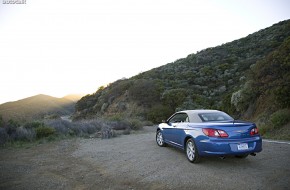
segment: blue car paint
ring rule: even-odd
[[[190,138],[194,139],[198,152],[200,156],[212,156],[241,155],[260,152],[262,151],[262,140],[260,135],[251,136],[250,132],[252,128],[257,126],[253,123],[241,121],[224,121],[222,122],[217,122],[211,123],[207,122],[199,123],[164,123],[159,125],[157,130],[161,130],[164,138],[164,142],[184,150],[186,145],[186,139]],[[230,136],[226,138],[216,137],[209,137],[204,134],[202,130],[204,128],[208,128],[224,130]],[[238,150],[238,144],[242,143],[248,143],[248,150]]]

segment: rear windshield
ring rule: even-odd
[[[202,113],[198,114],[201,119],[203,122],[216,121],[225,121],[232,120],[234,119],[225,113],[221,112],[216,112],[214,113]]]

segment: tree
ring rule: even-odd
[[[185,100],[187,96],[187,91],[186,89],[182,89],[178,88],[180,89],[175,89],[167,90],[163,93],[161,99],[163,104],[164,104],[170,107],[170,109],[174,112],[177,107],[181,105],[182,105]]]
[[[150,106],[154,104],[160,100],[160,90],[158,86],[154,80],[151,80],[139,79],[133,82],[135,83],[129,88],[129,95],[132,99],[136,101],[140,104],[146,106]]]
[[[0,128],[4,127],[4,121],[2,115],[0,115]]]

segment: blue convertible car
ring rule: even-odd
[[[156,141],[159,146],[164,146],[168,144],[185,150],[187,158],[190,162],[197,163],[200,159],[200,157],[207,156],[218,156],[223,157],[229,155],[234,155],[240,158],[244,158],[249,155],[255,155],[257,153],[262,151],[262,139],[255,124],[248,122],[235,120],[227,114],[221,111],[213,110],[187,110],[185,111],[181,111],[174,114],[165,122],[161,123],[157,128],[156,135]]]

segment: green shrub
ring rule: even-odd
[[[159,123],[163,120],[165,120],[173,113],[171,109],[168,106],[158,105],[150,109],[147,115],[148,116],[148,120],[149,120],[154,123]]]
[[[259,128],[259,132],[262,136],[262,137],[267,139],[284,140],[290,140],[290,126],[289,124],[282,127],[278,129],[274,129],[272,125],[271,124],[269,125],[260,125]]]
[[[261,124],[263,125],[260,125],[258,126],[259,132],[262,136],[264,136],[268,133],[272,131],[272,129],[273,129],[271,125]]]
[[[275,128],[276,129],[281,127],[289,122],[290,122],[290,110],[286,109],[281,109],[283,110],[279,110],[272,114],[270,118],[271,124],[272,122],[273,128]]]
[[[35,121],[31,121],[33,122],[29,122],[24,125],[24,128],[31,129],[35,129],[40,127],[44,127],[45,126],[43,122]]]
[[[174,112],[177,107],[183,104],[183,103],[186,99],[188,95],[188,93],[186,89],[180,88],[176,88],[178,89],[173,89],[164,91],[162,95],[161,99],[164,105],[168,105],[171,109],[172,112]]]
[[[115,114],[111,116],[106,118],[106,120],[111,121],[122,121],[124,117],[122,114]]]
[[[141,79],[139,80],[135,80],[133,84],[129,89],[129,97],[133,100],[137,101],[139,105],[147,106],[151,107],[150,106],[156,102],[161,101],[159,100],[160,96],[160,90],[157,84],[156,85],[156,81],[152,80]]]
[[[4,128],[0,128],[0,145],[2,145],[6,143],[9,138],[9,136]]]
[[[57,135],[62,135],[60,136],[64,135],[64,136],[69,134],[69,131],[71,127],[72,123],[72,122],[67,121],[60,119],[55,119],[51,120],[47,120],[45,121],[45,125],[46,125],[55,129]]]
[[[4,121],[2,115],[0,115],[0,128],[4,127]]]
[[[36,128],[36,137],[39,138],[47,137],[55,134],[55,129],[50,127],[42,126],[43,127]]]
[[[35,130],[33,129],[29,129],[22,127],[18,127],[16,130],[15,136],[15,140],[22,141],[26,141],[33,142],[31,141],[35,140],[35,135],[36,137]]]
[[[130,128],[126,128],[123,132],[123,135],[129,135],[131,133],[131,129]]]
[[[136,119],[130,119],[129,122],[130,128],[133,130],[138,130],[142,128],[143,126],[142,122],[140,120]]]

